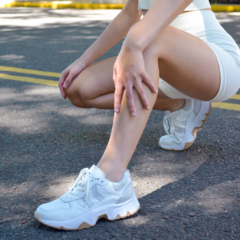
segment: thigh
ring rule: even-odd
[[[169,25],[150,46],[150,52],[157,57],[159,65],[160,77],[169,84],[181,92],[192,98],[194,98],[206,101],[214,98],[218,91],[220,84],[220,73],[218,61],[212,49],[202,40],[190,34]]]
[[[93,99],[99,96],[109,93],[113,93],[115,89],[114,83],[113,80],[113,68],[116,58],[117,57],[112,57],[92,64],[85,68],[73,81],[69,88],[70,93],[71,91],[80,93],[80,94],[82,98]]]

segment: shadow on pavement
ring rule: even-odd
[[[33,213],[39,204],[56,199],[69,188],[77,176],[81,168],[90,166],[98,161],[107,143],[111,128],[113,111],[109,110],[83,109],[77,109],[61,98],[57,88],[9,81],[4,81],[4,88],[0,88],[2,99],[0,140],[2,144],[0,149],[1,161],[1,208],[2,216],[0,230],[4,239],[20,238],[49,239],[59,238],[80,239],[100,239],[127,239],[131,238],[140,239],[202,239],[206,238],[221,239],[233,238],[239,236],[239,175],[240,171],[239,158],[238,137],[231,133],[231,141],[228,137],[238,120],[238,113],[219,117],[220,110],[214,109],[207,124],[194,145],[188,150],[184,152],[168,152],[160,149],[157,145],[158,137],[164,134],[161,124],[163,114],[153,111],[143,135],[131,162],[129,168],[132,173],[134,186],[141,205],[139,212],[133,217],[112,223],[102,220],[93,228],[72,232],[64,232],[51,229],[33,221]]]

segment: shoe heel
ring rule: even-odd
[[[133,215],[139,210],[140,206],[140,205],[134,191],[132,198],[128,201],[120,206],[119,207],[115,205],[114,209],[112,209],[112,211],[107,214],[108,218],[108,220],[113,221],[118,219],[125,218],[129,216]]]

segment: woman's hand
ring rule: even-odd
[[[133,88],[136,90],[144,108],[149,110],[149,104],[145,94],[144,89],[142,83],[145,83],[153,93],[158,93],[154,85],[148,76],[145,70],[144,61],[142,53],[140,50],[134,50],[127,48],[122,48],[118,56],[114,65],[113,74],[113,78],[115,85],[115,92],[114,109],[116,113],[119,113],[124,89],[125,89],[129,109],[132,116],[136,116],[136,110],[133,95]]]
[[[85,63],[88,62],[84,60],[80,58],[79,58],[69,66],[63,71],[58,84],[60,91],[64,99],[66,99],[66,95],[64,91],[64,88],[67,88],[71,83],[76,76],[89,64]]]

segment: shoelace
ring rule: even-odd
[[[85,205],[88,199],[89,190],[89,186],[90,178],[93,179],[99,180],[99,177],[93,176],[93,175],[89,170],[88,168],[83,168],[85,169],[82,169],[77,179],[70,190],[67,192],[71,195],[77,196],[78,195],[77,191],[86,192],[85,197]],[[90,176],[91,174],[91,178]]]
[[[72,187],[69,191],[69,194],[77,196],[76,195],[75,193],[78,191],[82,191],[83,193],[86,189],[85,201],[86,203],[89,191],[89,169],[87,168],[83,168],[85,169],[82,169],[77,179]]]
[[[182,138],[181,134],[175,131],[174,119],[176,115],[174,114],[176,113],[169,113],[171,114],[166,114],[163,119],[163,124],[165,132],[171,137],[175,137],[178,141],[179,142],[181,142],[182,141],[181,136]]]

